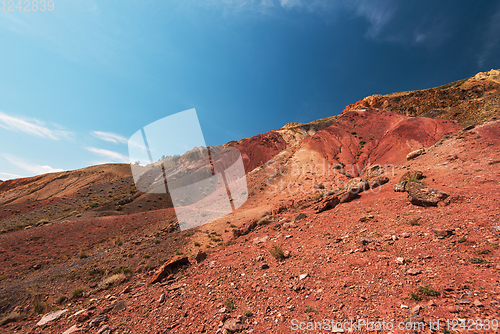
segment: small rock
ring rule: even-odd
[[[434,300],[430,300],[427,305],[430,306],[436,306],[436,304]]]
[[[219,311],[219,313],[226,313],[227,311],[228,310],[224,307],[222,307]]]
[[[99,326],[100,323],[107,320],[107,316],[105,315],[103,316],[101,316],[94,319],[89,322],[89,327],[95,327]]]
[[[405,261],[404,262],[404,258],[400,257],[397,257],[395,261],[397,264],[402,265],[403,265]]]
[[[283,253],[284,258],[289,258],[291,254],[292,253],[288,250],[285,250]]]
[[[161,294],[160,299],[159,297],[158,303],[160,303],[160,304],[164,302],[165,300],[165,294]]]
[[[401,237],[405,238],[409,238],[411,236],[410,233],[405,232],[401,234]]]
[[[372,239],[368,237],[362,237],[360,238],[360,242],[362,245],[366,245],[373,242],[373,239]]]
[[[308,216],[304,213],[299,213],[301,214],[296,215],[293,219],[294,222],[302,220],[306,218]]]
[[[450,229],[437,229],[435,230],[434,231],[435,235],[440,239],[442,239],[446,237],[452,236],[454,231]]]
[[[76,325],[73,325],[73,326],[64,332],[63,334],[71,334],[75,333],[83,331],[82,330],[82,328],[80,328]]]
[[[468,299],[464,298],[461,299],[457,302],[462,305],[469,305],[471,303]]]
[[[474,305],[477,307],[484,307],[484,305],[479,299],[475,299],[474,301]]]
[[[458,311],[458,309],[454,306],[449,306],[445,309],[449,312],[452,313],[457,313]]]
[[[128,293],[132,291],[132,289],[131,285],[127,285],[129,286],[126,286],[124,290],[123,289],[122,294]]]
[[[401,304],[400,308],[403,309],[408,309],[409,307],[407,305],[403,304]]]
[[[253,241],[254,244],[264,243],[270,238],[267,236],[265,236],[260,238],[258,237],[254,238]]]
[[[417,305],[411,309],[411,313],[417,315],[419,314],[421,309],[422,309],[422,306],[418,305]]]
[[[369,214],[369,215],[361,217],[359,219],[360,222],[365,222],[374,218],[375,217],[371,214]]]
[[[98,334],[110,334],[111,332],[111,328],[107,325],[103,325],[105,326],[101,327],[97,333]]]
[[[303,274],[299,275],[299,280],[302,280],[308,277],[308,274]]]
[[[65,309],[63,310],[61,310],[48,313],[44,315],[41,319],[36,325],[39,326],[43,326],[52,321],[57,319],[69,310]]]
[[[269,268],[269,265],[267,263],[263,263],[261,266],[261,270],[262,268],[264,270]]]
[[[405,192],[405,186],[407,182],[408,181],[401,181],[403,182],[399,182],[395,184],[393,188],[395,192]]]
[[[224,323],[223,328],[230,333],[238,332],[245,328],[244,327],[238,320],[233,318],[234,319],[229,319]]]
[[[407,273],[412,276],[414,276],[422,273],[421,272],[421,271],[415,268],[412,268],[408,270]]]

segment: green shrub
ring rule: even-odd
[[[471,257],[470,256],[469,261],[470,263],[475,264],[481,264],[489,262],[483,258]]]
[[[84,290],[80,288],[76,288],[78,289],[73,290],[72,294],[72,298],[77,298],[81,296],[82,296]]]
[[[224,303],[227,310],[230,311],[234,310],[236,307],[236,305],[231,297],[229,297],[229,299],[228,297]]]
[[[65,302],[68,299],[67,296],[63,295],[59,297],[56,301],[57,304],[61,304]]]
[[[273,247],[271,251],[270,252],[272,256],[276,258],[276,260],[281,261],[285,259],[284,252],[281,245],[273,245]]]

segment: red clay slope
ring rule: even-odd
[[[304,149],[309,149],[317,152],[328,160],[349,165],[365,165],[373,163],[385,164],[403,161],[408,153],[414,150],[430,146],[447,134],[456,133],[461,127],[457,122],[446,120],[441,120],[421,117],[419,118],[409,117],[393,112],[376,109],[368,109],[366,110],[354,110],[343,113],[333,125],[304,140],[300,146]]]

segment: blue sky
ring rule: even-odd
[[[306,122],[340,113],[346,105],[373,94],[428,88],[470,76],[478,72],[500,67],[500,1],[407,1],[253,0],[63,1],[54,0],[54,11],[8,11],[0,6],[0,179],[30,176],[53,171],[76,169],[104,162],[127,162],[127,139],[151,122],[187,109],[196,108],[206,143],[216,145],[276,129],[289,122]]]

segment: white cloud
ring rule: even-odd
[[[85,148],[89,151],[94,153],[105,157],[111,161],[108,162],[124,162],[128,163],[130,162],[128,157],[124,155],[117,152],[98,148],[92,147]]]
[[[47,165],[40,165],[27,162],[25,160],[15,156],[8,154],[4,154],[3,157],[12,164],[24,170],[36,175],[50,173],[54,172],[58,172],[65,171],[62,169],[57,169]]]
[[[118,134],[117,134],[110,132],[94,131],[90,133],[96,137],[102,140],[110,142],[117,144],[121,143],[124,144],[128,142],[128,140],[124,137]]]
[[[72,133],[64,130],[51,129],[45,126],[44,123],[36,119],[30,119],[12,116],[4,113],[0,111],[0,127],[13,131],[22,132],[40,137],[54,140],[58,140],[64,138],[68,139]]]

